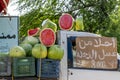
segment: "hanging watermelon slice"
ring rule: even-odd
[[[64,13],[60,16],[59,21],[59,26],[61,30],[71,30],[73,26],[74,21],[73,17],[69,14],[68,13]]]

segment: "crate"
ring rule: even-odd
[[[11,74],[11,58],[9,57],[0,57],[0,76],[10,76]]]
[[[12,68],[13,74],[12,72],[13,76],[18,77],[22,76],[20,77],[27,76],[34,76],[35,74],[35,58],[31,57],[27,57],[23,58],[13,58],[13,67],[12,65],[13,69]]]
[[[12,80],[12,77],[0,77],[0,80]]]
[[[33,76],[35,77],[13,77],[13,80],[59,80],[56,78],[40,78]],[[10,80],[11,80],[11,79],[10,78]]]
[[[35,77],[0,77],[0,80],[59,80],[56,78],[42,78],[38,79],[40,78],[33,76]]]
[[[57,78],[40,78],[40,80],[60,80]]]
[[[14,77],[13,76],[14,80],[38,80],[38,78],[34,76],[32,77]]]
[[[37,74],[37,77],[46,78],[59,78],[59,70],[60,72],[59,68],[60,62],[59,60],[45,59],[41,59],[41,62],[40,59],[37,59],[37,72],[36,70]]]

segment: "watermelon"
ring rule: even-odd
[[[20,44],[24,44],[27,43],[32,45],[33,46],[38,43],[39,43],[39,39],[36,38],[38,37],[30,36],[26,36],[22,43]]]
[[[48,56],[46,56],[50,59],[61,60],[62,59],[64,55],[64,51],[60,46],[55,44],[56,45],[54,45],[49,48],[48,49]]]
[[[49,19],[45,19],[42,23],[42,29],[45,28],[51,28],[55,33],[57,30],[57,25]]]
[[[29,29],[27,32],[28,36],[37,36],[39,34],[40,30],[40,28],[37,28],[33,29]]]
[[[25,57],[26,55],[25,51],[22,47],[18,46],[15,46],[11,48],[9,52],[9,56],[12,57]]]
[[[49,47],[55,44],[56,38],[55,32],[50,28],[45,28],[41,30],[40,33],[39,39],[41,43],[47,47]]]
[[[27,57],[32,56],[32,45],[27,43],[23,44],[18,45],[20,46],[25,50],[26,54]]]
[[[65,13],[61,15],[59,19],[59,26],[61,30],[71,30],[73,26],[74,21],[73,17],[69,14],[67,13]]]
[[[47,54],[47,50],[46,46],[43,46],[45,45],[38,43],[40,44],[36,44],[32,49],[32,56],[36,58],[46,58]]]

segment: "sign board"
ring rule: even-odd
[[[87,68],[103,69],[117,69],[117,43],[116,38],[104,37],[77,37],[76,40],[76,67]]]
[[[8,52],[10,48],[16,45],[18,45],[18,33],[19,19],[17,16],[0,16],[0,53],[4,53]]]

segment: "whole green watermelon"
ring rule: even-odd
[[[64,54],[64,50],[58,45],[55,45],[51,46],[48,50],[48,58],[52,59],[61,60],[63,58]]]

